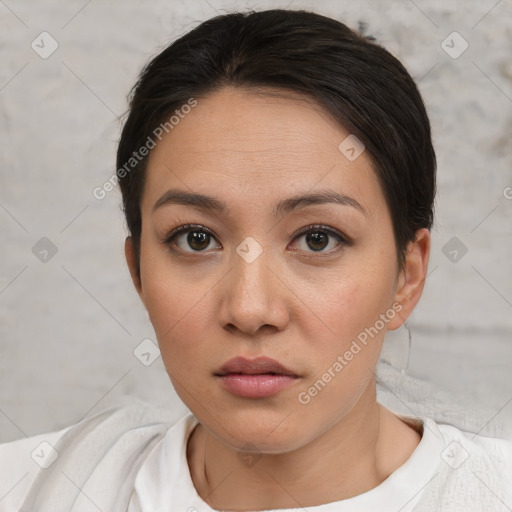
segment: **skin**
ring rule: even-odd
[[[422,294],[428,263],[431,234],[423,228],[408,246],[405,267],[399,272],[391,217],[367,151],[351,162],[337,148],[348,135],[317,103],[295,94],[277,95],[230,86],[198,100],[198,104],[151,152],[141,206],[142,220],[140,275],[136,268],[131,237],[126,240],[125,251],[133,282],[154,326],[164,364],[178,395],[200,421],[188,441],[187,458],[196,492],[213,508],[228,510],[255,510],[312,506],[353,497],[377,486],[408,459],[421,439],[413,427],[376,402],[375,370],[386,329],[396,329],[407,319]],[[223,390],[214,374],[228,359],[239,355],[249,358],[268,355],[299,375],[290,387],[269,398],[242,398]],[[358,335],[396,304],[402,309],[306,406],[298,402],[298,394],[308,389],[349,347]],[[328,188],[357,200],[365,211],[339,204],[309,205],[276,218],[271,211],[279,200]],[[152,211],[161,194],[172,188],[211,195],[227,204],[227,213],[207,211],[197,207],[169,204]],[[186,232],[167,247],[163,242],[170,231],[183,223],[202,224],[214,233],[199,252],[188,244]],[[306,235],[296,236],[297,231],[311,224],[321,224],[353,239],[348,246],[330,236],[325,246],[307,244]],[[260,256],[249,264],[236,253],[237,246],[249,235],[263,248]],[[249,450],[259,458],[250,468],[237,454]]]

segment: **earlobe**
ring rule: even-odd
[[[133,283],[142,301],[144,302],[140,274],[136,261],[135,252],[133,241],[131,236],[128,236],[125,240],[125,256],[126,260]]]
[[[393,330],[399,328],[409,317],[420,298],[424,287],[430,253],[431,239],[429,229],[423,228],[416,232],[416,237],[414,241],[410,242],[407,249],[405,266],[399,277],[399,282],[394,301],[402,307],[395,318],[388,323],[388,329]]]

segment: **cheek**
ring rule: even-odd
[[[316,397],[310,401],[318,405],[306,409],[310,412],[318,406],[319,413],[324,403],[337,403],[341,408],[349,407],[355,403],[373,375],[373,371],[377,363],[386,330],[386,320],[390,321],[396,312],[392,309],[393,273],[380,265],[373,264],[368,260],[359,267],[352,266],[350,271],[330,280],[330,284],[321,293],[319,289],[310,300],[322,321],[330,329],[326,329],[316,321],[321,330],[314,334],[312,314],[303,321],[302,330],[309,333],[309,350],[313,372],[302,390],[306,392],[305,399]]]
[[[363,265],[357,272],[352,267],[350,272],[331,276],[331,279],[325,282],[323,288],[316,288],[310,295],[308,302],[312,305],[312,309],[329,329],[331,336],[346,343],[353,339],[364,329],[371,326],[391,305],[393,286],[392,274],[384,269],[369,265]]]
[[[168,279],[161,274],[153,279],[146,280],[146,287],[145,291],[146,305],[154,328],[158,338],[162,342],[179,339],[178,333],[182,332],[186,328],[187,333],[196,326],[200,325],[197,320],[203,312],[205,303],[208,299],[204,287],[199,283],[185,282],[181,279]]]
[[[312,420],[325,414],[328,409],[333,418],[345,414],[355,405],[373,377],[386,329],[381,317],[390,309],[390,277],[369,270],[355,274],[341,283],[332,283],[329,293],[319,294],[314,299],[315,309],[328,329],[323,329],[324,335],[314,334],[312,314],[302,325],[303,332],[309,332],[309,339],[306,351],[309,355],[312,371],[298,391],[297,401],[302,409],[303,418]]]
[[[211,341],[208,334],[214,331],[213,320],[208,310],[208,305],[211,300],[211,293],[212,283],[197,279],[164,263],[153,260],[151,266],[148,265],[143,280],[145,302],[159,345],[164,363],[168,371],[174,373],[176,369],[196,367],[204,351],[199,344]]]

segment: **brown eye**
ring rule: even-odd
[[[320,225],[316,225],[314,226],[309,226],[300,232],[294,239],[294,241],[304,238],[305,243],[299,245],[299,250],[307,252],[328,253],[335,251],[341,247],[351,245],[351,240],[330,228]]]
[[[315,251],[320,251],[324,249],[328,245],[329,241],[329,237],[326,233],[320,232],[314,232],[306,234],[306,242],[310,248],[311,248]]]
[[[211,243],[215,238],[211,232],[205,226],[194,226],[189,224],[185,224],[173,230],[167,237],[163,243],[174,250],[173,247],[176,246],[180,251],[188,253],[199,252],[203,252],[208,249]]]
[[[204,232],[198,231],[192,231],[188,232],[186,240],[189,246],[193,249],[197,251],[201,251],[207,248],[209,244],[210,240],[210,235]]]

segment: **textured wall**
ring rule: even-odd
[[[508,0],[358,1],[227,2],[216,0],[159,1],[0,1],[0,234],[0,442],[66,426],[124,393],[175,409],[177,418],[186,410],[175,396],[159,357],[147,368],[132,353],[144,338],[154,339],[152,328],[132,286],[123,256],[124,227],[117,189],[100,201],[91,192],[113,174],[120,116],[126,109],[126,96],[142,64],[162,46],[208,17],[233,8],[284,6],[309,8],[337,18],[356,28],[361,21],[380,42],[401,59],[421,87],[431,117],[439,165],[439,188],[429,278],[423,297],[410,322],[413,344],[408,372],[495,408],[498,415],[511,408],[512,390],[512,164],[512,2]]]

